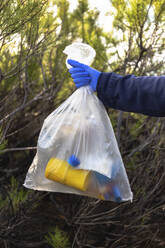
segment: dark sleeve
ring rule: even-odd
[[[141,76],[137,77],[133,75],[122,76],[112,72],[113,73],[101,73],[98,81],[97,88],[97,92],[99,99],[103,102],[105,106],[124,111],[129,112],[141,113],[146,115],[160,117],[165,117],[165,76]]]

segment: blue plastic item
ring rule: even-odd
[[[104,199],[106,200],[110,200],[111,197],[115,197],[114,198],[117,203],[120,203],[122,199],[119,188],[116,185],[113,179],[111,179],[97,172],[95,172],[95,176],[100,186],[105,188],[103,195]]]
[[[69,69],[69,71],[73,80],[76,85],[77,88],[88,85],[90,85],[91,89],[94,91],[96,91],[97,84],[99,76],[100,76],[101,72],[95,69],[94,69],[87,65],[80,63],[77,61],[70,59],[67,60],[67,62],[74,68]]]
[[[80,164],[80,160],[73,154],[72,154],[67,161],[71,166],[76,167]]]
[[[94,174],[95,172],[95,176],[99,184],[102,186],[109,183],[110,181],[110,179],[102,174],[99,173],[95,171]]]
[[[116,185],[113,185],[112,190],[115,200],[117,203],[120,203],[122,199],[121,196],[119,189]]]

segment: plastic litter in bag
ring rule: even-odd
[[[24,186],[36,190],[71,193],[89,196],[104,200],[116,201],[117,202],[132,200],[133,195],[131,191],[129,182],[118,147],[111,123],[106,111],[102,103],[92,91],[89,86],[85,86],[78,89],[62,104],[46,118],[40,133],[37,146],[37,152],[26,176]],[[90,65],[95,57],[95,50],[88,45],[81,43],[74,43],[65,48],[64,52],[69,58],[77,60],[82,63]]]

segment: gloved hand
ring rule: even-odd
[[[72,67],[69,71],[77,88],[88,85],[92,88],[93,91],[96,91],[97,83],[98,83],[98,79],[101,73],[101,72],[98,71],[94,69],[87,65],[80,63],[77,61],[70,59],[67,60],[67,61]]]

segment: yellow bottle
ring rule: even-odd
[[[51,158],[48,163],[45,170],[45,177],[51,180],[61,183],[80,190],[85,191],[86,191],[88,184],[90,173],[91,172],[87,170],[77,169],[72,168],[66,161],[59,159],[55,158]]]

